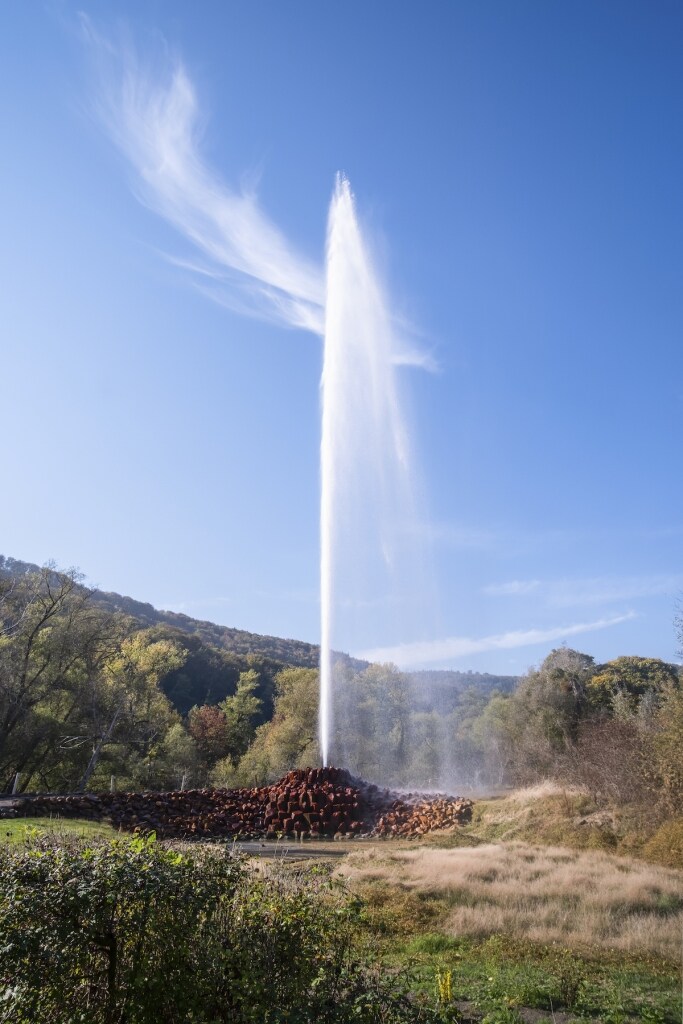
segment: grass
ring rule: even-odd
[[[512,793],[508,796],[475,801],[472,823],[449,833],[434,834],[427,842],[441,846],[475,846],[488,842],[520,841],[583,850],[600,850],[637,857],[655,863],[683,869],[683,818],[668,822],[660,827],[635,809],[626,807],[616,808],[598,804],[587,791],[547,781]]]
[[[447,850],[424,847],[407,850],[370,849],[351,853],[339,868],[339,873],[364,891],[377,894],[393,889],[395,914],[409,921],[428,923],[437,919],[444,934],[480,939],[499,934],[507,934],[542,943],[558,943],[653,954],[674,959],[680,954],[683,923],[683,872],[602,853],[539,847],[517,842]]]
[[[450,969],[454,999],[459,1006],[483,1016],[509,1013],[512,1019],[568,1021],[600,1021],[606,1024],[647,1021],[653,1024],[679,1024],[681,1017],[680,982],[671,966],[657,959],[631,957],[603,952],[578,952],[570,947],[539,944],[499,935],[482,941],[444,936],[439,933],[428,932],[410,939],[384,945],[387,969],[399,969],[410,974],[414,991],[432,994],[438,975]]]
[[[0,820],[0,843],[22,845],[28,837],[37,831],[57,836],[73,837],[87,839],[113,838],[118,834],[112,826],[105,823],[86,820],[60,818],[56,817],[48,818],[33,817],[29,818],[5,819]]]
[[[462,1012],[497,1021],[601,1021],[606,1024],[641,1021],[653,1024],[679,1024],[682,1015],[680,967],[683,914],[683,873],[596,851],[574,851],[515,842],[442,849],[431,846],[395,847],[387,843],[352,852],[335,871],[366,902],[365,925],[371,946],[382,953],[388,968],[411,976],[414,990],[432,994],[444,972],[451,970],[454,999]]]

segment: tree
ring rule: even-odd
[[[411,710],[408,678],[393,664],[372,664],[359,673],[346,661],[339,661],[334,667],[333,690],[333,718],[335,725],[332,758],[360,776],[398,785],[408,785],[414,780],[411,776],[411,762],[413,754],[410,732],[411,728]]]
[[[316,669],[289,668],[282,671],[276,678],[275,710],[272,720],[257,729],[254,741],[233,773],[223,761],[217,769],[222,769],[222,776],[215,776],[215,781],[232,784],[236,782],[248,785],[258,784],[280,777],[290,769],[318,763],[320,758],[317,738],[318,722],[318,695],[319,677]]]
[[[683,688],[678,684],[668,684],[662,693],[651,742],[652,755],[651,768],[655,776],[662,805],[669,814],[683,816]]]
[[[123,640],[115,654],[104,663],[102,672],[91,680],[90,693],[91,701],[90,714],[92,754],[77,787],[81,791],[85,789],[96,769],[104,748],[115,740],[118,734],[123,734],[138,756],[151,769],[151,759],[156,752],[154,748],[161,740],[176,716],[168,700],[159,688],[159,680],[165,673],[182,665],[184,652],[169,639],[157,640],[153,631],[141,630]]]
[[[207,644],[200,636],[186,633],[179,629],[164,626],[155,628],[154,634],[159,639],[170,639],[186,653],[182,665],[167,672],[160,680],[160,686],[181,715],[187,715],[193,707],[216,704],[235,692],[240,672],[244,665],[245,659]]]
[[[193,738],[188,732],[182,722],[176,721],[170,727],[164,737],[159,749],[159,755],[156,767],[156,775],[159,785],[172,788],[178,788],[192,780],[196,774],[200,763],[201,757],[198,746]]]
[[[569,648],[560,648],[551,651],[538,668],[530,670],[512,696],[496,704],[496,721],[491,720],[492,740],[500,757],[502,770],[514,781],[525,784],[547,776],[558,770],[558,764],[572,747],[577,737],[580,723],[588,711],[587,686],[594,669],[593,658]]]
[[[96,674],[120,642],[121,624],[117,618],[103,613],[91,604],[92,592],[82,585],[80,576],[76,571],[58,572],[52,564],[36,572],[27,572],[18,576],[0,575],[0,775],[8,781],[14,771],[24,772],[24,785],[59,743],[63,724],[78,716],[83,702],[83,691],[91,674]]]
[[[225,699],[220,706],[225,716],[226,728],[226,740],[229,757],[236,763],[246,752],[255,737],[256,723],[261,715],[263,702],[256,694],[259,686],[259,677],[254,669],[241,673],[235,694]]]
[[[600,666],[588,682],[587,689],[591,702],[594,706],[610,710],[625,704],[635,710],[649,695],[657,699],[670,685],[677,686],[679,679],[679,667],[658,659],[632,656],[622,656]]]
[[[228,752],[228,732],[226,716],[222,708],[216,705],[203,705],[191,709],[188,718],[188,730],[195,742],[207,770],[218,760],[226,756]]]

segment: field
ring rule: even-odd
[[[512,843],[468,849],[444,850],[424,848],[394,852],[375,848],[349,855],[339,869],[339,874],[364,891],[386,892],[398,889],[431,908],[445,936],[480,939],[503,934],[538,942],[660,955],[673,960],[679,955],[683,920],[683,873],[609,855]]]
[[[481,802],[471,826],[413,841],[366,841],[246,846],[248,871],[266,883],[268,891],[313,891],[322,902],[329,900],[319,881],[330,878],[335,895],[330,907],[345,899],[355,906],[352,943],[357,955],[375,971],[383,986],[415,1007],[415,1020],[541,1024],[578,1022],[676,1024],[682,1019],[681,984],[681,939],[683,932],[683,871],[608,852],[615,844],[605,837],[607,825],[594,822],[584,796],[540,787],[504,799]],[[94,841],[116,835],[110,827],[89,822],[31,819],[1,822],[0,839],[18,849],[42,832],[71,846],[74,839]],[[217,844],[163,843],[189,857],[223,849]],[[560,830],[568,845],[548,845]],[[250,856],[267,852],[268,858]]]
[[[623,858],[516,843],[446,850],[422,847],[394,851],[388,846],[353,852],[336,871],[366,903],[368,932],[381,949],[388,968],[411,973],[416,987],[427,991],[450,970],[453,997],[462,1012],[488,1014],[491,1020],[603,1021],[607,1024],[633,1020],[678,1022],[681,1012],[680,961],[683,914],[683,873]]]
[[[29,837],[37,832],[43,834],[57,837],[85,839],[103,839],[112,838],[117,834],[109,824],[82,820],[70,820],[58,818],[47,818],[34,817],[23,819],[0,819],[0,842],[15,845],[23,845]]]

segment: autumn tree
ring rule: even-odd
[[[660,696],[672,685],[677,685],[679,677],[679,667],[668,663],[659,659],[633,656],[623,656],[599,666],[588,682],[587,691],[591,702],[594,706],[613,711],[622,708],[635,710],[645,702],[654,708]]]
[[[221,762],[214,777],[218,784],[240,784],[251,785],[278,778],[293,767],[301,767],[319,762],[318,732],[318,699],[319,677],[316,669],[290,668],[282,671],[276,678],[275,710],[272,720],[257,728],[254,741],[234,770],[227,762]]]
[[[22,772],[25,783],[58,746],[71,721],[79,716],[90,676],[100,672],[103,665],[116,649],[121,637],[121,626],[116,618],[103,613],[91,603],[92,592],[84,587],[80,575],[76,571],[59,572],[50,564],[37,572],[0,576],[0,776],[8,780],[14,772]]]
[[[191,709],[188,718],[188,731],[195,742],[207,770],[219,760],[227,755],[228,749],[228,733],[226,715],[219,705],[203,705]]]

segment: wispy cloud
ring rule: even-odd
[[[166,60],[161,69],[141,65],[131,46],[116,47],[97,33],[88,17],[81,15],[83,33],[97,62],[101,83],[95,105],[98,116],[134,171],[134,188],[139,200],[163,217],[195,246],[202,259],[180,260],[203,278],[217,300],[251,315],[321,334],[323,327],[324,279],[321,267],[297,251],[260,206],[253,187],[233,188],[208,166],[201,153],[201,119],[195,87],[180,59]]]
[[[513,580],[508,582],[488,585],[482,588],[483,593],[492,596],[510,596],[525,595],[538,590],[542,585],[541,581],[537,580]]]
[[[94,103],[97,116],[133,171],[133,189],[140,201],[171,224],[195,248],[195,256],[169,256],[169,260],[192,274],[199,289],[211,299],[240,314],[322,335],[324,331],[325,279],[322,263],[308,258],[295,247],[261,207],[253,185],[231,186],[207,162],[202,153],[202,120],[196,89],[181,59],[165,57],[161,65],[140,62],[131,44],[115,45],[99,34],[86,14],[81,14],[82,33],[95,59],[101,86]],[[394,338],[393,362],[434,372],[439,368],[434,355],[415,342],[416,329],[398,316],[392,322]],[[321,216],[321,243],[324,221]]]
[[[392,662],[405,669],[437,662],[442,662],[491,651],[525,647],[550,643],[570,637],[615,626],[636,617],[633,611],[614,617],[544,629],[533,629],[514,631],[480,638],[452,637],[430,641],[401,644],[390,647],[376,648],[358,652],[357,657],[374,662]]]
[[[485,595],[499,597],[525,597],[531,595],[554,607],[564,607],[602,604],[665,595],[675,595],[683,589],[683,574],[660,574],[623,577],[600,577],[541,581],[537,579],[512,581],[489,584],[481,589]]]

